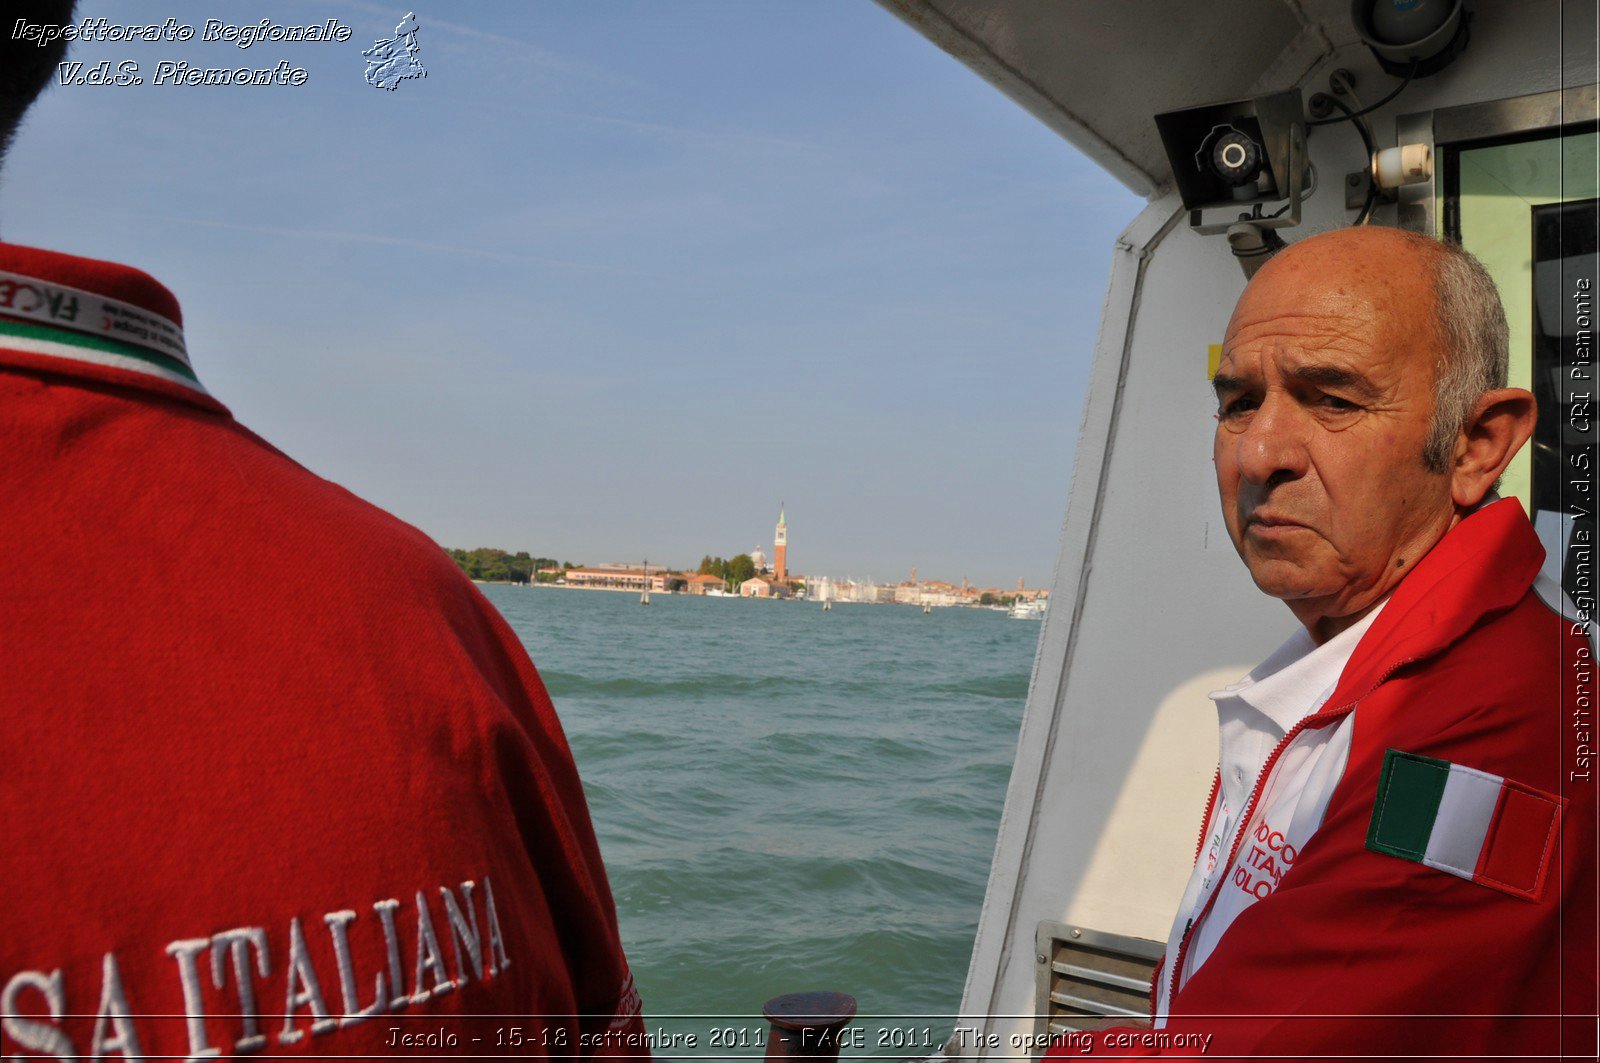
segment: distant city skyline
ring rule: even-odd
[[[794,570],[886,579],[910,567],[986,585],[1047,585],[1055,562],[1083,396],[1114,239],[1143,203],[978,77],[869,0],[762,6],[700,0],[385,5],[361,0],[290,0],[271,8],[273,22],[349,26],[349,41],[75,42],[69,61],[264,68],[286,61],[307,74],[297,85],[51,85],[12,146],[0,186],[0,232],[7,240],[138,265],[175,291],[199,379],[244,422],[298,461],[454,547],[493,546],[597,562],[639,555],[684,560],[770,542],[775,505],[787,503]],[[77,18],[202,25],[221,13],[197,0],[80,0]],[[373,43],[393,39],[406,12],[415,10],[418,75],[387,89],[367,81]]]
[[[751,556],[759,571],[770,571],[777,579],[850,579],[879,584],[894,584],[917,579],[961,585],[967,583],[987,589],[1014,589],[1017,581],[1026,581],[1020,573],[1014,581],[981,583],[963,573],[957,576],[920,574],[916,563],[902,564],[900,571],[907,575],[880,577],[875,573],[860,574],[795,568],[787,564],[787,537],[780,543],[776,527],[770,544],[759,543],[744,549],[702,551],[700,557],[680,563],[681,559],[652,560],[648,551],[639,552],[637,557],[592,558],[581,554],[546,553],[521,545],[443,543],[447,549],[502,549],[512,553],[524,551],[542,558],[552,558],[578,566],[593,568],[638,569],[648,566],[650,571],[693,572],[707,556],[729,559],[742,555]],[[779,523],[786,529],[786,505],[779,503]],[[1030,589],[1048,589],[1048,580],[1029,585]],[[772,545],[771,554],[765,549]]]

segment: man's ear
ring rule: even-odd
[[[1537,414],[1536,399],[1524,389],[1505,388],[1486,392],[1480,398],[1457,440],[1452,467],[1452,498],[1457,507],[1470,508],[1479,504],[1533,433]]]

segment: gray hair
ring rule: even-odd
[[[1430,434],[1423,451],[1423,464],[1434,473],[1448,472],[1456,441],[1483,393],[1507,386],[1509,333],[1506,316],[1497,286],[1481,262],[1457,243],[1427,239],[1435,252],[1433,266],[1435,328],[1440,350],[1435,369],[1435,406]]]

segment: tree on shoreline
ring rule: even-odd
[[[559,562],[553,558],[535,558],[525,550],[512,554],[498,548],[481,547],[470,550],[450,549],[446,551],[469,578],[490,582],[508,582],[524,584],[534,581],[540,569],[567,568],[575,567],[569,562]]]
[[[746,580],[753,578],[756,574],[756,569],[753,561],[749,554],[741,553],[728,561],[725,578],[736,587]]]
[[[736,590],[739,584],[757,574],[752,558],[747,554],[740,554],[730,559],[708,555],[703,556],[697,571],[702,575],[714,575],[726,581],[732,589]]]

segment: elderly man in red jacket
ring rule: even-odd
[[[205,353],[187,347],[177,300],[151,276],[126,266],[0,243],[0,552],[7,560],[0,593],[0,1056],[176,1058],[253,1053],[342,1057],[510,1052],[539,1056],[648,1056],[636,993],[619,943],[613,902],[574,764],[546,691],[513,631],[425,535],[309,472],[237,423],[200,382]],[[62,48],[0,35],[0,144],[53,71]],[[33,4],[29,16],[58,26],[71,18],[70,4]]]
[[[1260,590],[1285,602],[1302,626],[1287,643],[1238,682],[1215,693],[1222,753],[1195,864],[1152,989],[1152,1026],[1101,1030],[1091,1048],[1101,1055],[1189,1054],[1201,1034],[1210,1057],[1593,1055],[1595,1050],[1595,785],[1571,733],[1572,712],[1592,707],[1595,674],[1587,624],[1540,571],[1544,552],[1517,501],[1496,499],[1492,488],[1535,426],[1534,396],[1506,385],[1507,327],[1494,284],[1463,249],[1394,229],[1358,228],[1307,238],[1278,255],[1250,283],[1231,318],[1214,383],[1218,401],[1214,456],[1224,516],[1234,545]],[[1082,1040],[1055,1051],[1081,1055]]]

